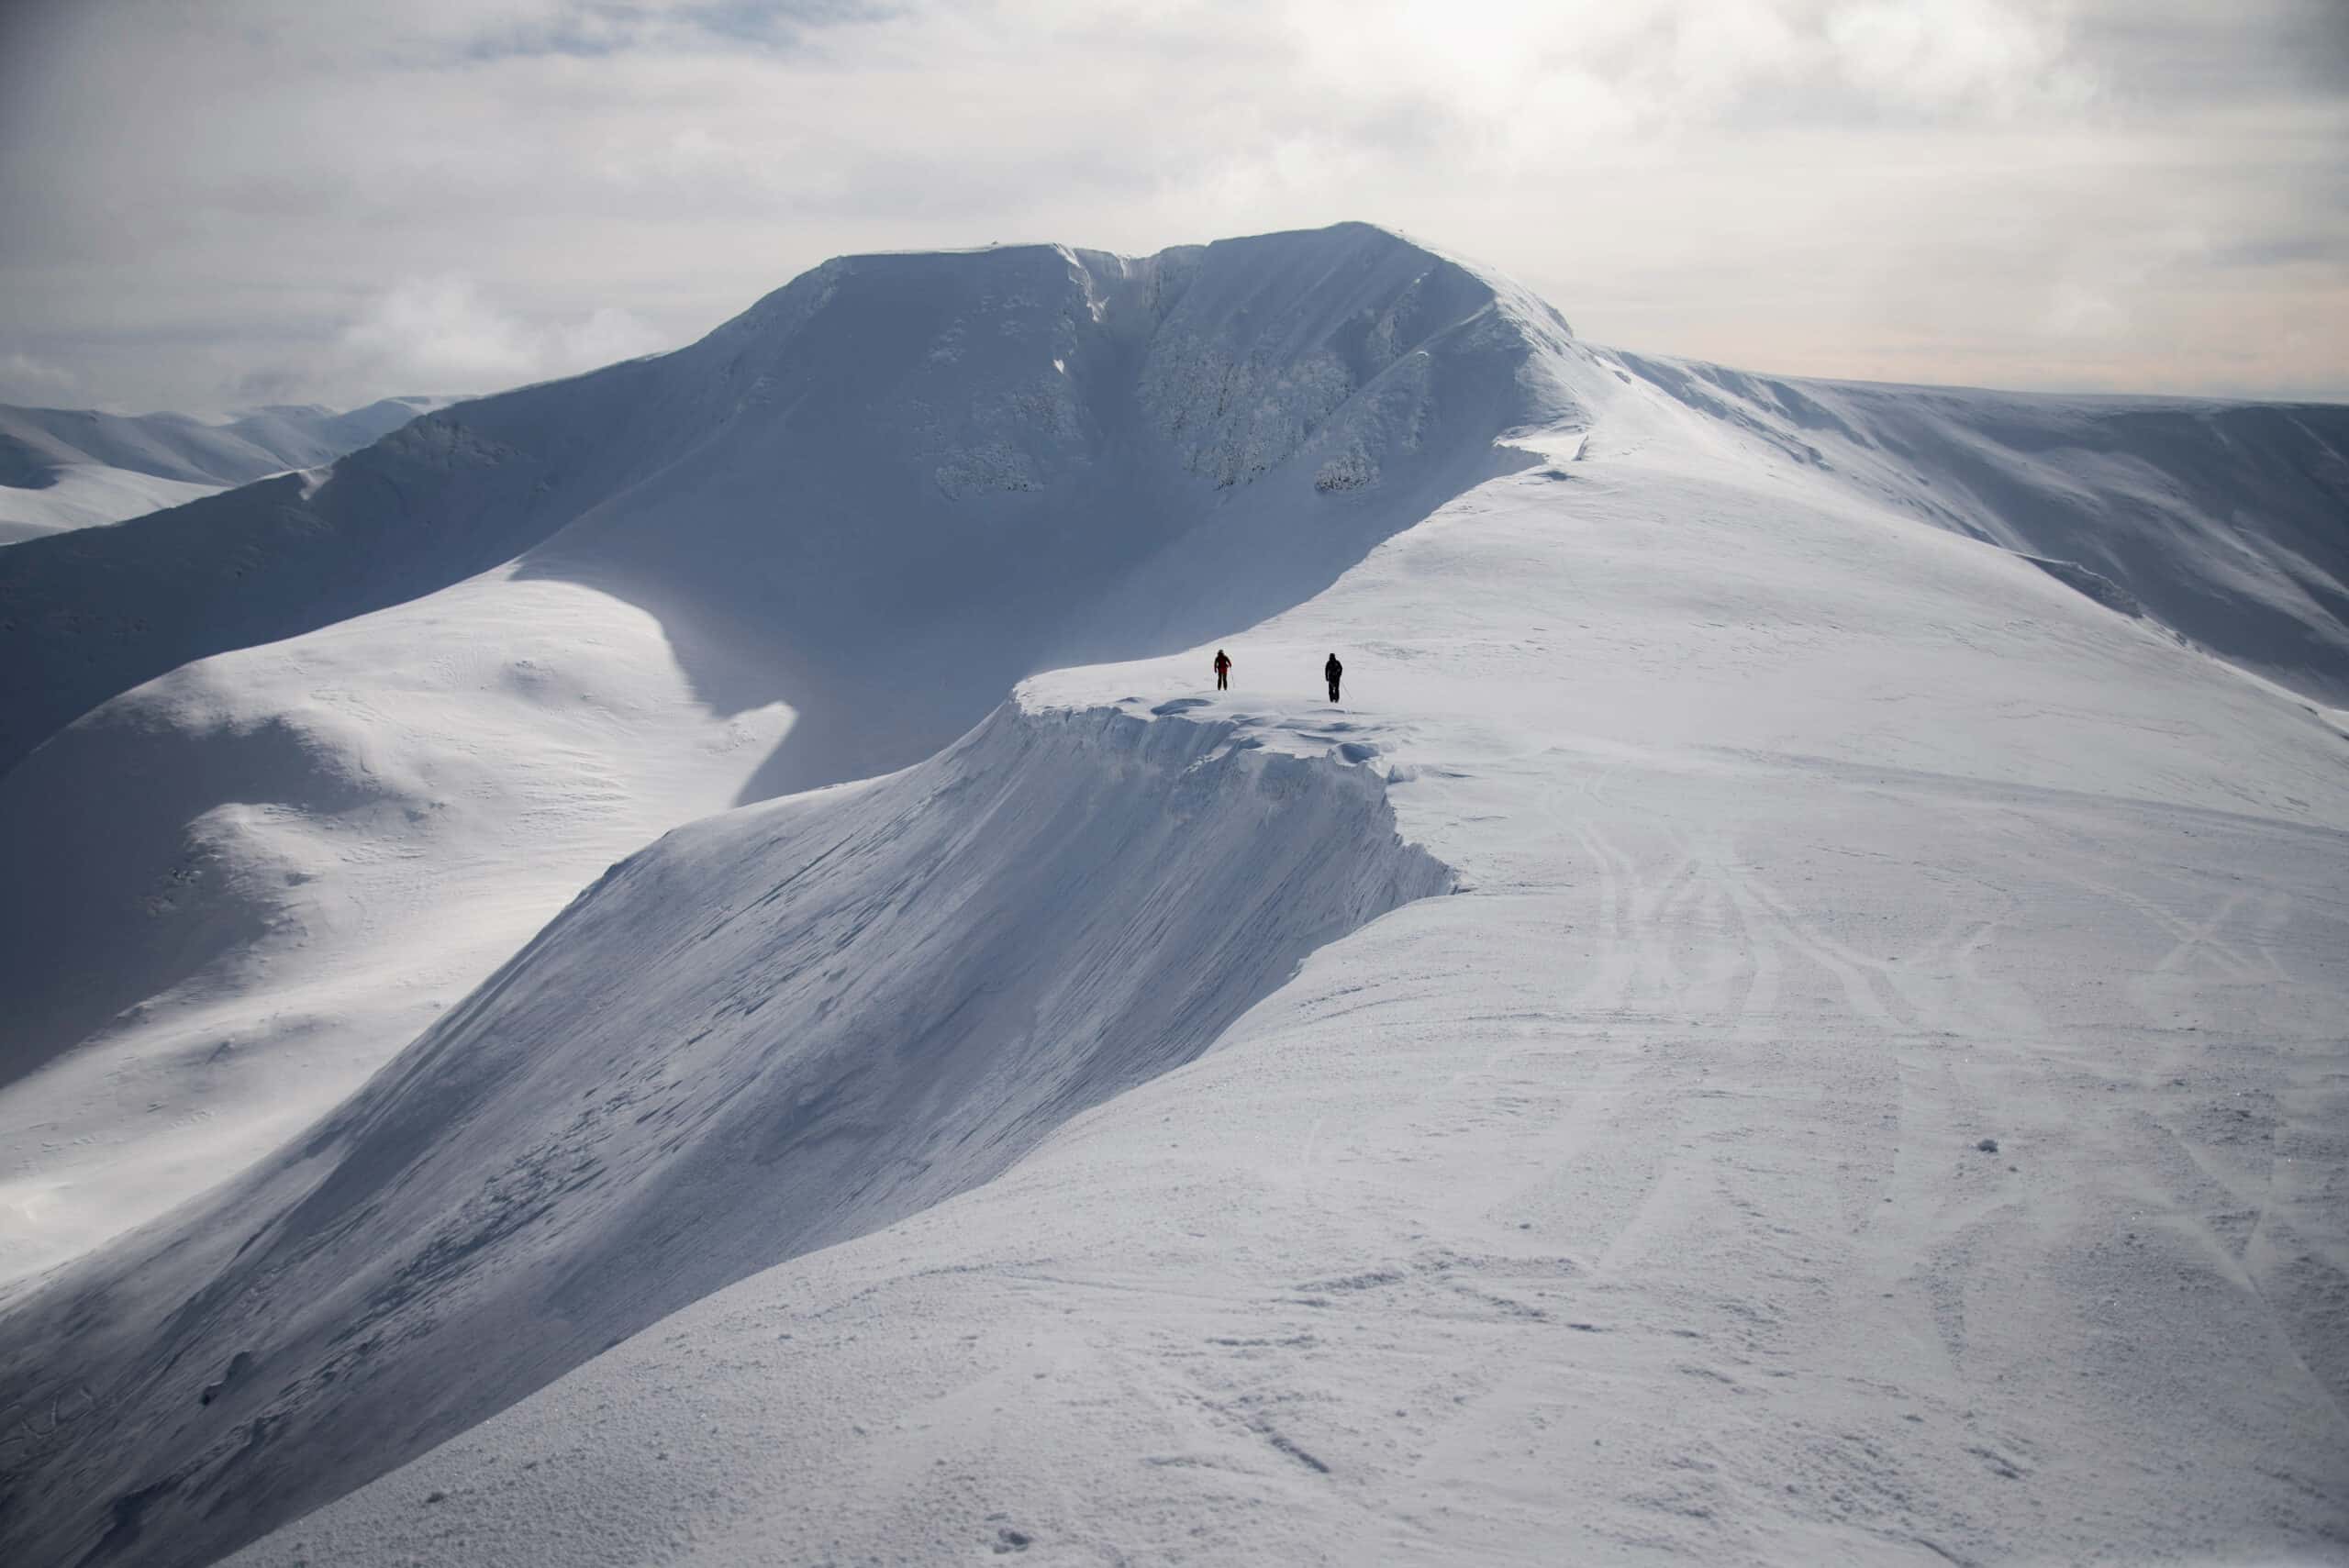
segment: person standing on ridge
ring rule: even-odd
[[[1329,687],[1329,701],[1334,704],[1340,701],[1340,684],[1344,668],[1333,651],[1330,655],[1324,666],[1324,674]]]
[[[1217,681],[1217,689],[1221,690],[1228,689],[1228,673],[1233,663],[1225,652],[1219,649],[1212,661]]]

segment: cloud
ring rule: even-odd
[[[80,391],[79,378],[61,367],[44,362],[20,351],[0,354],[0,401],[24,406],[61,403]]]
[[[1125,250],[1363,217],[1468,251],[1521,275],[1599,339],[1798,373],[2172,389],[2349,392],[2349,72],[2335,0],[2245,0],[2220,14],[2191,0],[421,0],[395,8],[341,0],[18,1],[0,55],[0,342],[73,373],[95,398],[194,406],[262,384],[324,401],[537,375],[690,339],[829,253],[1041,238]]]
[[[531,322],[488,301],[473,277],[456,272],[396,283],[342,332],[339,347],[341,372],[355,382],[440,393],[479,393],[584,371],[673,346],[651,326],[620,308],[605,306],[576,321]]]
[[[1835,71],[1844,81],[1886,101],[1940,109],[1978,104],[2005,117],[2035,98],[2061,103],[2087,93],[2090,82],[2083,67],[2066,59],[2066,34],[2056,14],[1995,0],[1866,0],[1829,12],[1823,28]]]

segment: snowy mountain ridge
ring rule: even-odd
[[[1052,247],[843,259],[809,272],[686,350],[434,413],[322,473],[273,480],[180,511],[0,556],[21,662],[0,666],[0,728],[35,733],[79,701],[212,639],[258,644],[179,666],[66,727],[0,778],[0,859],[25,870],[18,887],[73,886],[65,905],[27,895],[0,908],[0,1080],[28,1084],[0,1108],[0,1134],[41,1147],[0,1190],[10,1268],[33,1271],[175,1201],[237,1147],[258,1153],[349,1092],[557,910],[580,883],[662,829],[733,802],[907,765],[953,740],[1031,671],[1073,659],[1156,651],[1280,610],[1459,489],[1529,459],[1493,448],[1493,434],[1558,410],[1530,339],[1497,331],[1490,285],[1392,235],[1358,226],[1121,259]],[[1375,454],[1376,484],[1319,487],[1333,453]],[[113,1107],[136,1094],[164,1125],[125,1143]],[[372,615],[350,611],[454,577],[467,579]],[[1330,413],[1332,384],[1362,384]]]
[[[311,519],[392,518],[555,529],[515,559],[409,603],[183,667],[66,726],[0,781],[0,825],[89,802],[62,842],[119,838],[100,896],[8,944],[52,959],[119,950],[124,1011],[26,1039],[0,1116],[117,1140],[108,1169],[152,1162],[100,1210],[149,1222],[10,1294],[1,1336],[0,1549],[41,1561],[266,1562],[774,1561],[1004,1552],[1296,1562],[1554,1556],[1948,1562],[2170,1550],[2287,1553],[2339,1537],[2349,1369],[2331,1331],[2349,1269],[2338,1206],[2349,719],[2317,705],[2342,671],[2323,506],[2340,465],[2339,409],[2211,410],[2147,428],[2118,404],[1798,384],[1589,348],[1521,291],[1353,227],[1123,261],[1046,247],[827,263],[686,351],[455,410],[336,469]],[[140,896],[201,832],[191,917],[250,920],[183,947]],[[102,1181],[62,1160],[6,1194],[37,1240],[47,1204]],[[242,1173],[161,1218],[153,1173],[192,1157]],[[202,1111],[210,1141],[123,1128],[123,1095]],[[150,803],[103,783],[153,769],[184,784]],[[1235,689],[1201,694],[1213,648],[1235,653]],[[1342,706],[1315,685],[1329,649],[1348,664]]]
[[[1724,420],[1932,525],[2039,560],[2081,592],[2143,615],[2236,663],[2338,706],[2349,704],[2349,606],[2340,590],[2349,573],[2349,414],[2338,406],[2178,398],[2032,397],[1975,390],[1795,381],[1625,353],[1620,361],[1690,406]]]
[[[450,399],[396,396],[343,412],[309,405],[258,408],[215,423],[174,414],[123,416],[93,411],[0,406],[0,544],[137,517],[284,471],[314,468],[374,440]]]
[[[1491,303],[1485,288],[1458,266],[1364,225],[1178,250],[1137,262],[1056,247],[842,258],[810,272],[686,350],[445,409],[312,482],[211,499],[110,533],[0,557],[0,584],[20,610],[0,628],[0,768],[96,702],[195,657],[287,636],[441,587],[571,529],[563,557],[629,550],[629,534],[715,511],[714,527],[737,533],[784,512],[811,532],[804,550],[855,549],[838,533],[842,484],[886,486],[857,500],[918,539],[967,501],[990,517],[1002,545],[1061,544],[1088,511],[1129,494],[1129,474],[1087,482],[1095,465],[1163,462],[1134,407],[1137,384],[1182,467],[1223,483],[1263,476],[1319,436],[1336,460],[1358,463],[1421,403],[1407,388],[1369,385],[1387,365],[1361,345],[1407,328],[1431,334],[1413,374],[1473,377],[1486,355],[1524,362],[1531,345],[1459,324]],[[1197,526],[1199,499],[1175,499],[1162,516],[1129,519],[1098,572]],[[675,567],[667,550],[627,568],[699,598],[725,597],[725,584],[666,582]],[[804,610],[784,582],[757,580],[757,617]],[[964,702],[954,723],[882,763],[901,763],[935,748],[985,708]],[[727,539],[756,566],[785,540]],[[1341,431],[1320,432],[1321,420],[1358,403]],[[931,585],[909,576],[899,591],[918,595]]]
[[[30,1307],[13,1322],[5,1361],[19,1378],[89,1357],[140,1372],[113,1385],[106,1420],[77,1423],[39,1447],[40,1470],[71,1493],[150,1497],[118,1520],[110,1548],[201,1562],[266,1520],[331,1499],[356,1464],[373,1471],[462,1430],[591,1354],[755,1266],[875,1229],[997,1173],[1064,1118],[1196,1055],[1316,945],[1449,882],[1441,865],[1397,839],[1378,781],[1360,768],[1265,751],[1222,725],[1158,724],[1112,709],[1048,716],[1008,706],[937,760],[887,779],[801,795],[679,829],[609,871],[528,948],[332,1118],[202,1207],[107,1254],[51,1335]],[[184,1302],[167,1359],[150,1360],[141,1317],[103,1305],[124,1293]],[[182,1424],[159,1418],[140,1441],[122,1418],[195,1405],[219,1437],[191,1449]],[[57,1533],[18,1537],[13,1550],[66,1560],[83,1526],[66,1514]],[[571,1091],[584,1074],[611,1087],[584,1100]]]

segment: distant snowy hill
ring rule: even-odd
[[[1768,378],[1707,365],[1622,354],[1621,363],[1691,406],[1741,427],[1911,516],[2021,553],[2073,587],[2126,614],[2146,616],[2229,660],[2335,705],[2349,704],[2349,406],[2324,405],[2043,395]]]
[[[1352,226],[1125,259],[1047,246],[828,262],[688,350],[440,412],[335,466],[109,530],[0,550],[15,649],[69,691],[0,667],[20,760],[0,781],[0,862],[18,870],[2,937],[0,1224],[22,1265],[0,1316],[0,1556],[95,1564],[912,1561],[1031,1551],[1060,1561],[1975,1561],[2308,1555],[2349,1534],[2343,1016],[2349,1016],[2349,748],[2339,408],[2136,403],[1788,382],[1596,349],[1508,281],[1374,228]],[[1235,656],[1235,690],[1202,691],[1214,647]],[[1348,665],[1341,705],[1317,689],[1330,650]]]
[[[313,406],[269,406],[214,424],[176,414],[122,416],[96,412],[0,406],[0,544],[141,516],[284,471],[315,467],[370,443],[446,399],[400,396],[342,413]]]

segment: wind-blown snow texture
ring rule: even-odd
[[[28,867],[0,907],[0,1082],[41,1075],[0,1105],[0,1132],[28,1153],[0,1184],[0,1278],[53,1262],[178,1201],[235,1147],[266,1147],[331,1106],[531,934],[584,879],[663,828],[729,803],[911,764],[957,738],[1032,671],[1077,659],[1161,652],[1293,605],[1459,490],[1529,460],[1494,448],[1495,432],[1575,416],[1534,343],[1565,344],[1564,327],[1535,306],[1531,339],[1474,272],[1377,230],[1356,226],[1122,259],[1050,247],[841,260],[812,272],[686,350],[434,413],[318,477],[291,476],[132,524],[0,552],[0,731],[36,736],[84,703],[210,648],[288,639],[184,666],[103,706],[0,776],[0,863]],[[337,617],[430,588],[424,597],[346,621]]]
[[[446,400],[403,396],[340,413],[315,406],[270,406],[217,425],[181,415],[117,416],[95,411],[0,406],[0,544],[139,516],[282,472],[318,466],[376,439]]]
[[[794,728],[750,792],[876,764],[952,718],[871,698],[878,737],[806,728],[824,681],[961,682],[1105,652],[1179,654],[1043,675],[930,762],[698,822],[619,865],[350,1101],[229,1185],[20,1292],[0,1326],[0,1552],[38,1562],[198,1562],[264,1532],[240,1562],[751,1562],[1032,1552],[1064,1561],[1982,1561],[2324,1558],[2349,1541],[2348,1141],[2349,718],[2339,712],[2341,411],[2154,406],[1776,382],[1589,349],[1521,290],[1355,227],[1128,261],[1045,250],[834,262],[658,368],[706,351],[745,390],[703,443],[507,567],[362,621],[191,667],[66,729],[6,780],[37,804],[170,732],[324,760],[397,758],[405,799],[460,754],[479,769],[470,831],[448,837],[310,796],[278,827],[492,880],[533,841],[500,787],[563,747],[466,745],[472,725],[570,713],[569,652],[650,609],[675,646],[651,667],[700,696],[623,706],[572,754],[617,758],[659,707],[684,734],[791,709]],[[540,628],[555,669],[425,737],[420,716],[475,684],[460,660],[402,711],[362,657],[430,640],[495,671],[519,623]],[[652,787],[638,818],[751,772],[729,750]],[[616,394],[598,460],[625,466],[648,420]],[[341,659],[336,736],[295,673]],[[269,981],[213,964],[214,1005],[261,1006]],[[226,942],[262,968],[300,962],[284,930]],[[219,873],[268,864],[214,808]],[[325,849],[290,863],[326,886],[372,886]],[[0,1095],[54,1106],[69,1056]],[[1065,603],[1031,579],[1054,539],[1071,562]],[[1197,696],[1217,643],[1238,660],[1233,693]],[[1321,657],[1347,661],[1346,706],[1318,700]],[[765,476],[787,474],[821,500],[783,515]],[[620,827],[584,809],[569,853]]]
[[[105,1364],[104,1408],[39,1445],[48,1485],[115,1502],[99,1555],[197,1562],[488,1416],[620,1338],[763,1264],[875,1229],[994,1175],[1067,1117],[1195,1056],[1318,943],[1448,884],[1441,866],[1398,840],[1375,775],[1233,743],[1228,728],[1152,724],[1112,711],[1039,718],[1007,709],[936,761],[877,784],[796,798],[679,830],[607,873],[492,980],[320,1127],[205,1206],[128,1243],[21,1315],[0,1361],[8,1387]],[[30,1510],[11,1492],[11,1554],[68,1562],[90,1547],[86,1515]],[[179,1301],[169,1334],[109,1303]]]

